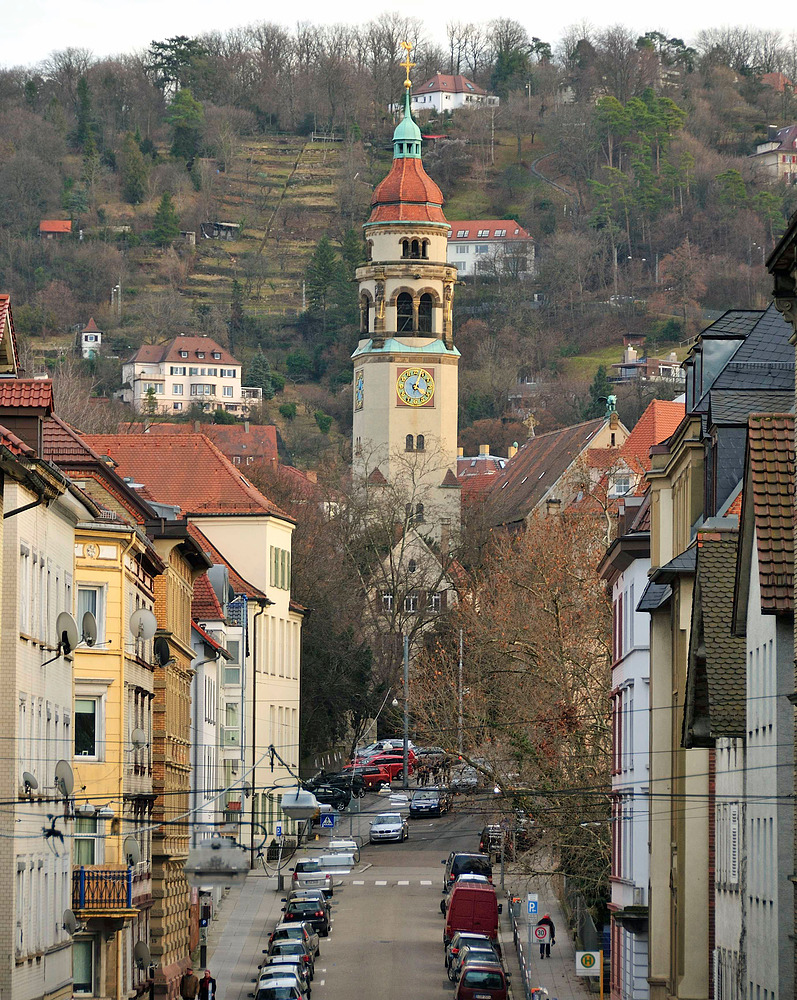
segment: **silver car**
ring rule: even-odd
[[[385,813],[377,815],[370,828],[369,840],[371,844],[383,841],[396,841],[403,842],[409,837],[408,821],[399,813]]]
[[[289,983],[299,989],[303,1000],[308,1000],[311,995],[311,989],[309,981],[288,965],[277,965],[264,968],[260,973],[257,983],[257,995],[262,990],[278,983],[284,984]]]
[[[286,939],[296,939],[304,942],[307,948],[316,958],[319,954],[320,942],[318,934],[310,922],[282,922],[277,925],[269,937],[269,945],[274,941]]]
[[[305,857],[297,860],[293,868],[291,883],[291,889],[319,889],[329,896],[334,894],[332,874],[328,871],[324,870],[317,859]]]

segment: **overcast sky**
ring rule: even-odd
[[[53,51],[73,46],[88,48],[98,57],[145,49],[152,40],[162,40],[178,34],[193,36],[212,30],[222,30],[258,21],[277,21],[291,27],[295,19],[286,17],[285,7],[247,0],[226,4],[213,0],[42,0],[21,0],[4,4],[1,66],[35,65]],[[650,6],[649,17],[638,0],[616,0],[600,7],[591,0],[571,0],[566,4],[540,4],[537,10],[525,1],[513,0],[494,6],[473,0],[460,0],[455,6],[434,8],[416,4],[388,4],[380,7],[363,0],[351,0],[340,6],[319,0],[307,0],[295,9],[302,19],[317,23],[365,23],[383,10],[397,10],[421,17],[432,40],[444,45],[446,23],[455,9],[457,20],[481,22],[493,17],[512,17],[522,22],[531,34],[554,44],[566,26],[586,19],[596,26],[623,23],[637,33],[658,29],[670,37],[676,36],[690,42],[702,27],[755,22],[757,28],[777,28],[787,37],[796,27],[789,14],[790,6],[769,4],[760,9],[740,0],[708,3],[680,0]]]

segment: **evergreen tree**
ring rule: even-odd
[[[232,283],[230,307],[230,317],[229,321],[230,347],[233,351],[236,335],[243,332],[245,323],[245,318],[243,304],[243,289],[241,284],[236,277]]]
[[[146,191],[148,176],[148,167],[135,136],[128,132],[123,141],[121,155],[121,172],[123,193],[125,200],[134,205],[143,202]]]
[[[326,333],[327,321],[327,311],[332,303],[333,291],[338,285],[341,275],[341,268],[329,239],[325,233],[319,241],[308,266],[306,274],[307,288],[311,311],[321,315],[322,329]]]
[[[187,160],[191,160],[196,154],[198,150],[204,118],[203,107],[193,96],[189,89],[184,89],[177,92],[169,108],[166,119],[172,127],[173,135],[171,151],[173,156]]]
[[[345,265],[346,277],[352,279],[355,277],[355,269],[365,261],[365,247],[360,233],[355,228],[349,228],[344,235],[341,245],[341,255]]]
[[[160,246],[164,246],[170,243],[180,235],[180,221],[173,204],[171,196],[168,192],[164,192],[154,218],[153,229],[153,241]]]
[[[257,351],[247,366],[245,380],[245,385],[262,389],[264,399],[273,399],[275,392],[272,377],[271,367],[268,360],[261,350]]]
[[[608,396],[612,394],[612,386],[608,379],[607,371],[604,365],[600,365],[589,388],[590,402],[585,414],[586,419],[594,419],[605,415],[606,411],[606,400]]]
[[[81,76],[78,81],[77,88],[76,124],[74,136],[75,140],[75,145],[85,153],[89,139],[93,140],[95,149],[97,128],[94,116],[88,83],[85,76]]]

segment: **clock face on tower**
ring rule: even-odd
[[[399,372],[396,384],[396,388],[399,404],[411,406],[424,406],[430,404],[434,398],[435,384],[432,373],[424,368],[408,368]]]

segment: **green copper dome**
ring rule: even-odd
[[[420,129],[413,119],[411,113],[411,102],[410,87],[405,88],[403,118],[396,128],[393,135],[394,153],[394,159],[403,158],[421,158],[421,146],[422,138]]]

